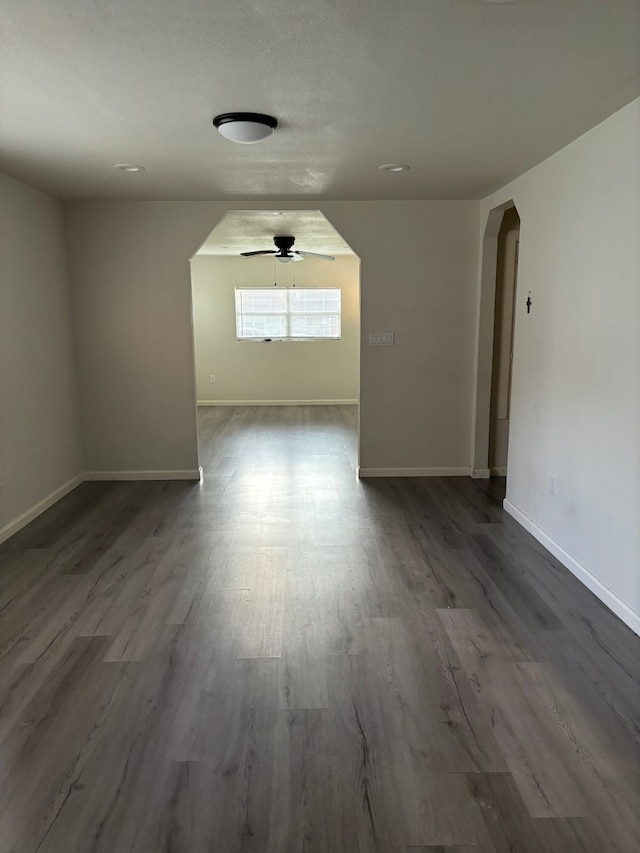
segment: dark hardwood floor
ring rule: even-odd
[[[0,547],[0,852],[7,853],[236,853],[243,850],[264,853],[638,853],[640,846],[640,640],[501,510],[504,483],[463,479],[355,479],[356,413],[353,407],[207,408],[200,411],[203,482],[86,483]]]

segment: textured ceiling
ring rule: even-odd
[[[228,212],[211,233],[197,254],[222,255],[238,256],[241,252],[260,250],[274,250],[273,236],[278,235],[290,235],[295,237],[294,249],[298,249],[332,255],[343,255],[352,253],[350,248],[321,212],[316,210],[302,211],[266,211],[245,210]]]
[[[0,7],[0,169],[64,198],[216,199],[305,199],[478,198],[522,173],[640,95],[640,0],[517,0],[511,3],[470,0],[182,0],[2,0]],[[211,127],[212,116],[232,110],[260,111],[275,115],[281,124],[270,140],[245,147],[225,140]],[[146,172],[132,175],[112,170],[114,163],[142,163]],[[391,162],[408,163],[411,171],[396,174],[379,172],[378,165]]]

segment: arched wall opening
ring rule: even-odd
[[[225,213],[190,260],[191,276],[196,414],[199,424],[216,420],[211,407],[350,406],[351,410],[343,409],[346,424],[357,422],[360,382],[360,259],[321,211],[297,209],[290,210],[232,209]],[[236,327],[236,293],[240,288],[245,294],[256,288],[272,301],[270,293],[307,292],[307,302],[314,289],[340,291],[340,332],[338,340],[289,340],[274,336],[251,341],[239,339]],[[280,263],[271,255],[241,257],[241,252],[274,251],[274,237],[287,234],[295,237],[293,249],[303,252],[294,263]],[[208,444],[201,430],[199,438],[199,465],[205,468],[210,455],[202,450]],[[357,434],[349,455],[357,466]],[[329,256],[315,257],[314,253]]]
[[[483,237],[479,289],[476,360],[476,375],[474,391],[473,424],[471,454],[471,475],[475,478],[488,478],[491,474],[489,451],[491,439],[491,417],[492,381],[494,373],[496,298],[499,250],[499,237],[506,211],[514,210],[519,219],[518,210],[512,198],[489,211]]]

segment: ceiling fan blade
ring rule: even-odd
[[[295,251],[300,255],[306,257],[314,257],[331,261],[335,261],[335,257],[323,254],[318,253],[299,250]]]
[[[244,257],[248,257],[262,255],[269,255],[276,254],[276,250],[258,250],[260,251],[243,252],[239,254]]]

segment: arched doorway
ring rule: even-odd
[[[496,290],[494,304],[494,317],[492,374],[490,404],[488,465],[491,476],[506,477],[508,466],[508,452],[513,354],[514,313],[519,254],[520,219],[515,206],[504,212],[497,243]]]
[[[520,217],[512,199],[489,211],[483,241],[477,340],[474,427],[472,447],[472,477],[487,478],[491,476],[506,476],[507,470],[511,374],[513,359],[513,313],[519,252]]]
[[[232,210],[223,216],[191,260],[194,359],[200,440],[199,464],[205,469],[213,456],[204,423],[214,423],[225,415],[213,409],[259,407],[351,407],[351,413],[345,416],[345,422],[354,424],[353,461],[357,465],[360,340],[360,260],[323,214],[316,210]],[[238,294],[262,294],[272,302],[288,294],[315,294],[339,292],[340,332],[338,339],[298,341],[265,334],[260,340],[247,341],[236,329]],[[304,263],[277,263],[273,256],[240,257],[241,252],[273,249],[275,235],[295,235],[294,249],[325,254],[335,260],[304,255]],[[289,420],[292,413],[283,414],[283,422]]]

